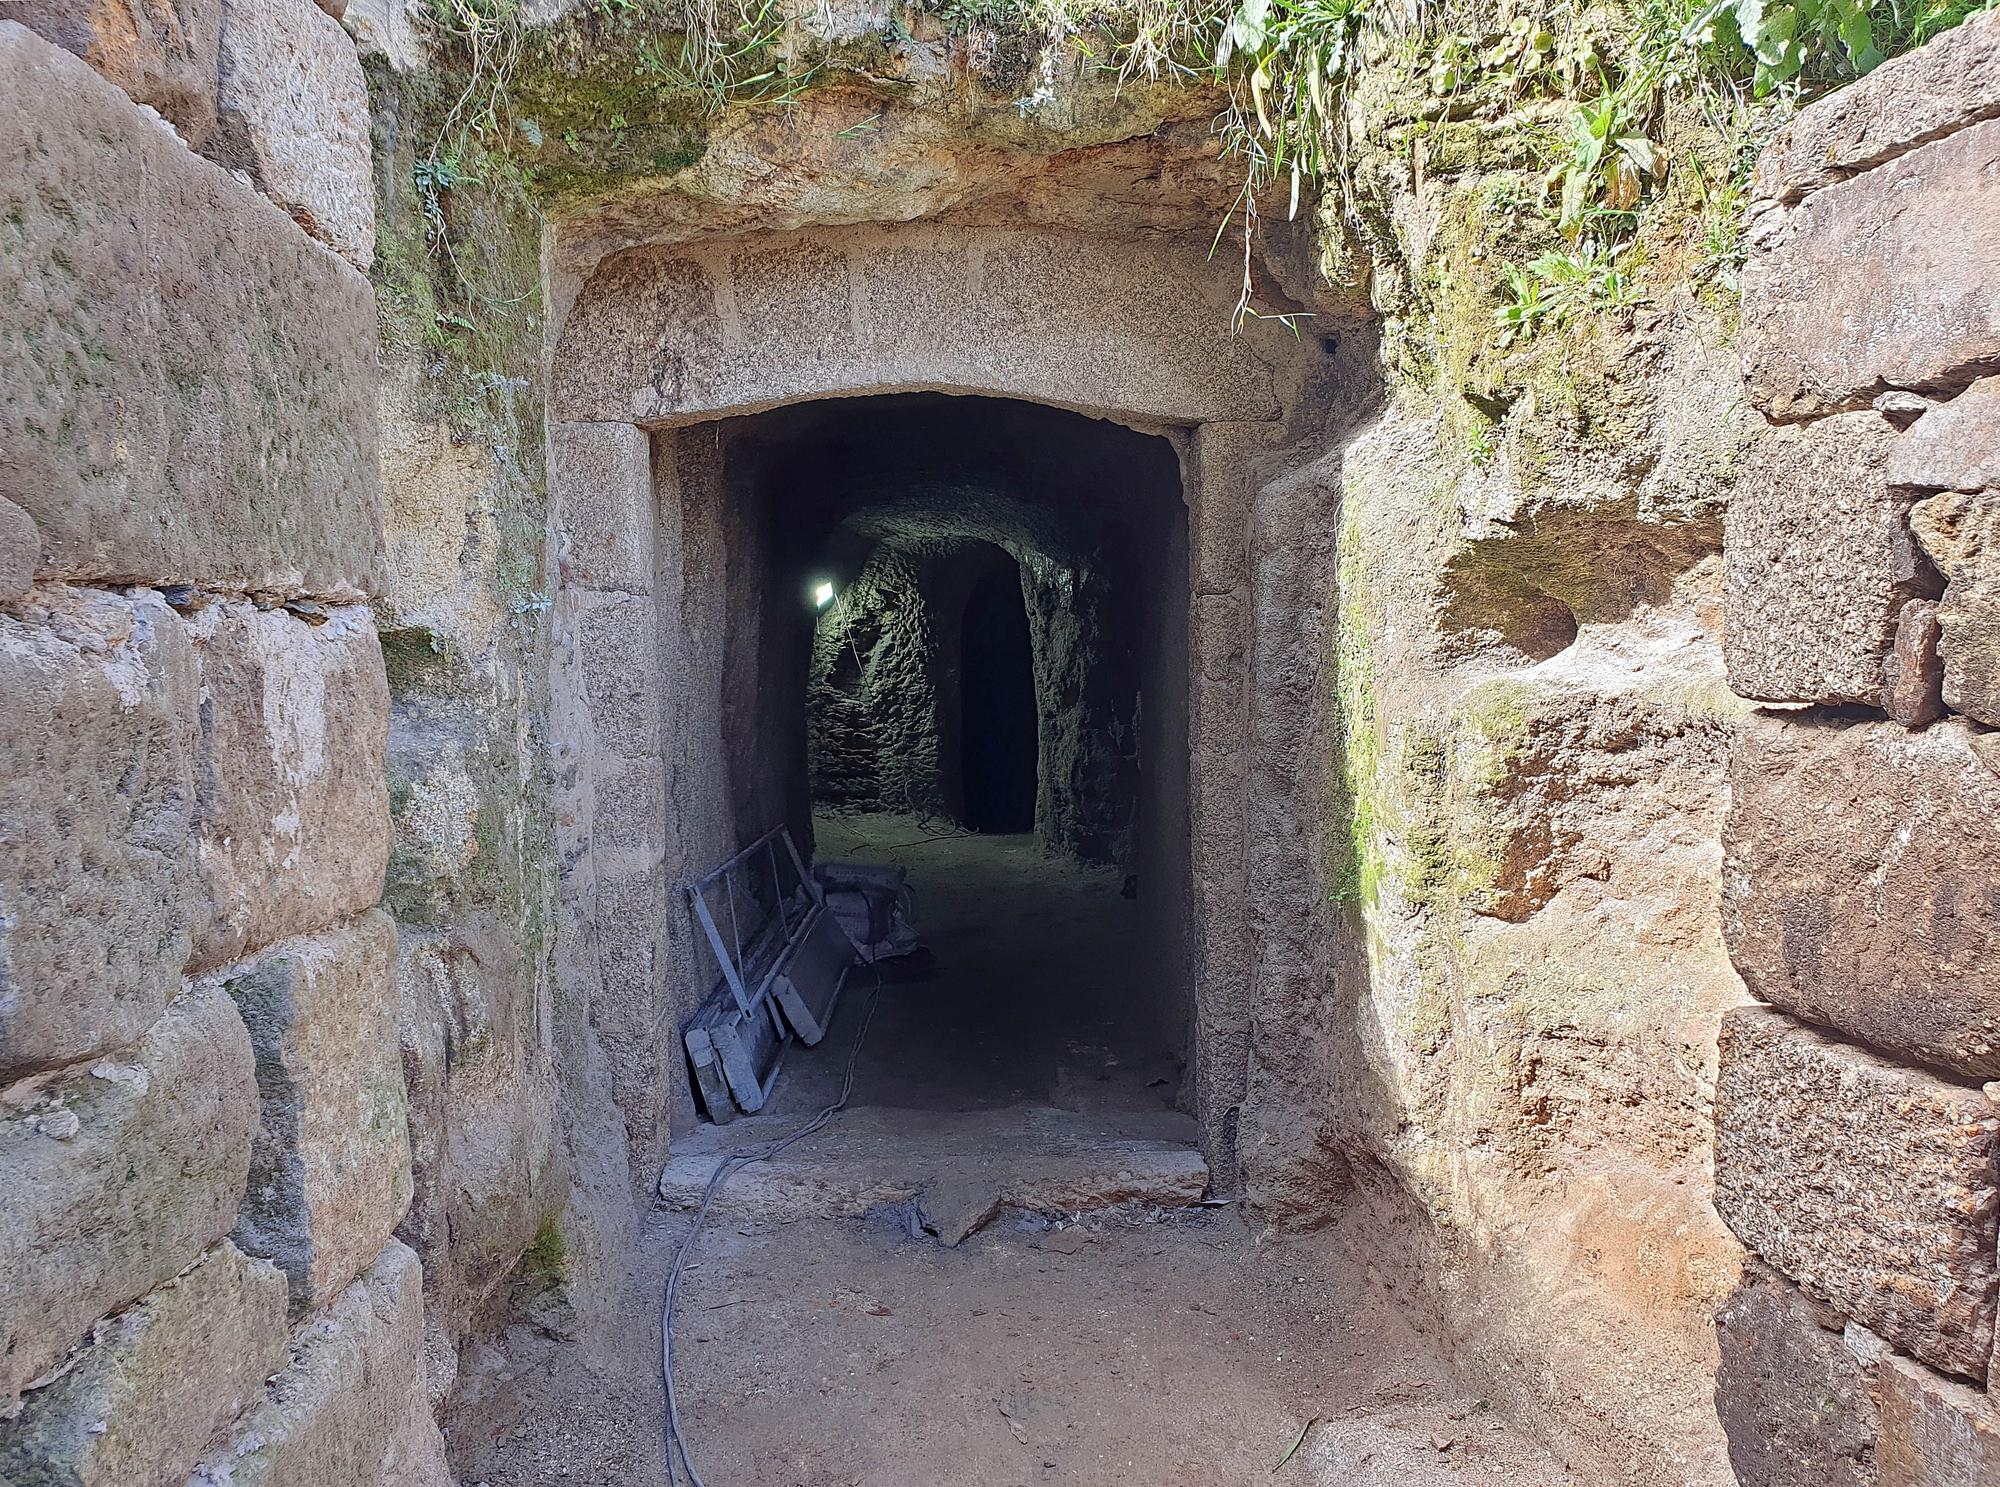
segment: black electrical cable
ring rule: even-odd
[[[763,1149],[725,1158],[711,1175],[690,1229],[677,1247],[665,1291],[661,1323],[661,1366],[666,1408],[665,1430],[666,1457],[670,1483],[678,1487],[680,1478],[674,1467],[676,1452],[691,1487],[707,1487],[688,1453],[685,1433],[679,1420],[673,1370],[673,1332],[679,1288],[685,1266],[718,1192],[728,1177],[743,1167],[771,1159],[796,1142],[820,1130],[846,1106],[851,1095],[858,1058],[881,995],[883,983],[879,963],[874,967],[876,983],[847,1061],[842,1086],[837,1099],[796,1130]]]

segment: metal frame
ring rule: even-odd
[[[785,825],[774,828],[707,874],[686,886],[693,908],[742,1015],[749,1016],[765,995],[790,943],[823,904],[820,888],[807,870]],[[769,920],[754,927],[748,947],[744,944],[736,893],[737,879],[761,852],[768,865],[772,893],[778,916],[776,936]],[[789,915],[796,894],[786,892],[780,873],[778,846],[782,844],[798,885],[810,901],[796,926]],[[708,893],[719,884],[723,887],[731,935],[727,943],[709,906]]]

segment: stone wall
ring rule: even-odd
[[[1802,113],[1763,151],[1755,178],[1743,302],[1742,365],[1751,400],[1769,422],[1731,508],[1725,541],[1728,676],[1736,693],[1764,704],[1734,744],[1723,888],[1728,951],[1759,1006],[1732,1012],[1723,1028],[1715,1117],[1716,1209],[1763,1263],[1716,1316],[1723,1359],[1715,1400],[1743,1486],[1969,1484],[2000,1479],[1995,1319],[2000,1270],[2000,808],[2000,712],[1991,684],[2000,662],[2000,521],[2000,268],[2000,16],[1984,15]]]
[[[310,0],[182,0],[172,5],[0,5],[0,202],[8,270],[0,283],[0,717],[0,1254],[0,1475],[12,1480],[176,1487],[186,1482],[446,1485],[441,1439],[421,1393],[422,1288],[416,1256],[392,1237],[413,1197],[393,922],[377,908],[391,845],[384,763],[389,701],[372,602],[387,584],[379,471],[368,115],[360,65],[346,33]]]

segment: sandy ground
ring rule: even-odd
[[[922,1232],[909,1202],[850,1219],[718,1213],[703,1232],[682,1293],[676,1371],[693,1459],[709,1487],[1020,1487],[1055,1482],[1153,1487],[1320,1484],[1330,1487],[1555,1487],[1572,1481],[1535,1446],[1458,1388],[1424,1342],[1400,1322],[1335,1236],[1279,1241],[1254,1233],[1233,1207],[1127,1206],[1099,1213],[1046,1215],[1008,1209],[955,1249]],[[1051,1106],[1117,1127],[1166,1116],[1178,1074],[1172,1055],[1133,1032],[1131,973],[1118,936],[1130,910],[1114,877],[1047,863],[1025,838],[963,838],[899,845],[928,834],[912,822],[875,818],[822,829],[821,853],[899,857],[917,872],[934,973],[888,982],[857,1066],[858,1118],[922,1146],[939,1113]],[[652,1216],[624,1283],[624,1325],[586,1347],[524,1321],[468,1365],[484,1398],[451,1429],[453,1455],[467,1484],[665,1484],[657,1311],[665,1275],[688,1215],[662,1207]],[[809,1114],[837,1087],[870,978],[822,1048],[792,1055],[778,1109]]]

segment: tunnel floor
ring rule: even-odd
[[[1134,948],[1139,926],[1136,901],[1122,897],[1116,870],[1078,866],[1046,854],[1032,835],[974,835],[897,814],[821,815],[815,823],[819,859],[897,863],[908,868],[916,888],[918,929],[928,953],[921,967],[887,961],[879,1004],[856,1067],[855,1104],[935,1111],[966,1111],[1032,1104],[1083,1113],[1126,1114],[1172,1109],[1181,1072]],[[860,966],[851,975],[835,1025],[820,1047],[791,1049],[771,1107],[781,1113],[817,1111],[836,1093],[874,982],[873,971]]]
[[[820,855],[902,860],[918,878],[920,927],[936,961],[929,976],[887,981],[858,1063],[854,1102],[820,1136],[730,1179],[687,1268],[675,1338],[683,1424],[710,1487],[897,1487],[1306,1483],[1327,1487],[1570,1487],[1570,1476],[1466,1393],[1368,1277],[1366,1236],[1285,1238],[1254,1230],[1232,1203],[1201,1202],[1206,1179],[1189,1118],[1172,1109],[1176,1064],[1142,1017],[1146,991],[1130,941],[1133,912],[1116,876],[1049,861],[1030,837],[941,836],[906,818],[871,816],[821,822]],[[469,1358],[448,1437],[463,1481],[501,1487],[560,1482],[612,1487],[664,1484],[658,1305],[673,1251],[718,1157],[792,1130],[836,1091],[874,979],[863,972],[825,1045],[791,1054],[774,1110],[678,1136],[663,1193],[631,1255],[613,1311],[630,1321],[594,1348],[563,1341],[562,1316],[528,1318]],[[924,1231],[925,1202],[956,1186],[1007,1203],[955,1247]]]

